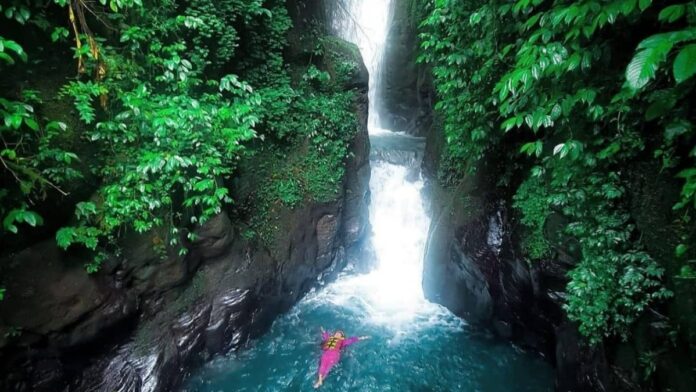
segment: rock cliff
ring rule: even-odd
[[[0,264],[8,292],[14,293],[0,303],[0,389],[8,391],[163,391],[175,389],[184,379],[188,369],[213,355],[241,348],[249,340],[262,334],[279,314],[287,310],[309,290],[328,281],[359,254],[368,228],[369,139],[367,133],[367,73],[357,50],[351,50],[360,68],[344,88],[357,91],[354,107],[360,126],[351,143],[340,195],[332,202],[303,202],[293,208],[281,206],[275,209],[273,239],[249,238],[228,212],[223,212],[197,230],[196,240],[188,245],[189,252],[183,257],[163,246],[164,233],[153,232],[146,235],[126,235],[121,244],[123,253],[107,261],[98,273],[88,276],[83,266],[90,255],[78,251],[62,252],[51,239],[4,257]],[[288,9],[295,22],[295,29],[290,32],[289,56],[293,56],[293,37],[299,37],[298,29],[309,28],[309,18],[327,14],[309,6],[311,2],[288,2]],[[254,178],[252,172],[241,172],[238,176]]]

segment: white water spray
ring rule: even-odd
[[[381,325],[402,332],[408,329],[429,327],[433,322],[452,321],[445,309],[425,300],[421,283],[423,266],[422,262],[429,221],[424,209],[421,191],[424,183],[420,180],[413,182],[407,181],[408,167],[383,162],[372,162],[370,219],[373,231],[372,241],[375,251],[374,269],[367,274],[344,276],[333,283],[309,296],[306,300],[319,306],[328,302],[341,307],[368,323]]]

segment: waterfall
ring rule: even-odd
[[[369,335],[372,339],[349,347],[323,388],[330,391],[437,391],[464,390],[548,392],[552,390],[552,369],[537,358],[530,358],[518,350],[475,336],[462,321],[443,307],[425,300],[422,288],[423,258],[430,220],[424,207],[420,166],[424,148],[424,139],[380,128],[379,121],[381,106],[375,100],[381,81],[380,72],[391,7],[391,0],[339,0],[334,25],[337,35],[358,44],[370,74],[370,115],[369,126],[371,146],[370,217],[374,255],[369,273],[357,274],[348,269],[333,282],[311,291],[292,310],[275,321],[270,331],[253,344],[249,350],[214,360],[193,377],[186,390],[190,392],[247,391],[292,391],[309,390],[316,379],[317,359],[319,354],[320,326],[332,331],[340,329],[351,335]],[[488,240],[496,244],[497,237],[491,233]]]
[[[311,294],[303,301],[310,308],[325,306],[329,304],[342,309],[363,324],[385,327],[396,334],[404,334],[411,330],[419,330],[443,322],[453,326],[462,326],[463,322],[451,316],[445,308],[425,300],[422,288],[423,255],[430,220],[425,212],[421,192],[424,182],[420,179],[413,181],[409,180],[410,167],[382,161],[373,161],[370,185],[372,196],[370,215],[373,233],[372,238],[376,259],[370,272],[363,274],[341,276],[338,280]]]
[[[370,76],[369,93],[370,102],[368,127],[372,144],[370,189],[371,193],[370,220],[372,227],[372,238],[376,259],[372,261],[373,268],[368,274],[343,276],[333,283],[308,297],[306,302],[319,304],[328,302],[341,307],[366,322],[390,327],[395,331],[402,332],[409,327],[425,326],[429,323],[414,323],[415,320],[431,320],[435,316],[448,316],[446,309],[425,300],[422,287],[423,258],[429,223],[421,193],[423,182],[420,178],[420,161],[424,144],[423,139],[380,128],[379,118],[383,109],[377,99],[382,79],[381,75],[383,56],[392,8],[392,0],[340,0],[335,11],[333,26],[337,35],[357,45],[361,52]],[[447,317],[454,322],[455,318]]]
[[[332,18],[334,32],[342,38],[357,45],[361,53],[370,77],[368,98],[370,102],[368,128],[371,134],[382,132],[380,117],[380,113],[382,109],[377,92],[381,90],[384,52],[388,32],[393,13],[392,0],[338,0]]]

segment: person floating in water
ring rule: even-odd
[[[322,338],[322,355],[320,360],[320,364],[318,372],[318,378],[313,388],[318,388],[322,385],[324,380],[333,366],[339,362],[342,348],[346,347],[360,340],[364,340],[369,338],[368,336],[354,337],[346,338],[344,333],[340,330],[331,335],[322,328],[321,330]]]

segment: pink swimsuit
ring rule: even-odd
[[[323,351],[320,362],[319,373],[324,379],[333,366],[339,362],[341,349],[350,345],[358,341],[358,337],[352,337],[345,339],[338,340],[333,348],[329,348],[325,347],[325,344],[331,337],[328,332],[322,332],[322,347]]]

